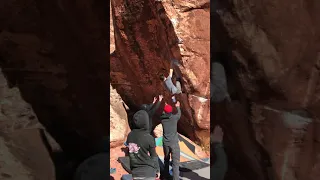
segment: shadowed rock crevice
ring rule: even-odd
[[[318,127],[319,105],[318,93],[319,83],[317,76],[317,71],[315,67],[319,60],[318,56],[319,52],[317,48],[320,24],[313,20],[316,15],[315,9],[319,8],[320,3],[315,3],[312,11],[309,7],[293,8],[302,1],[291,1],[288,7],[286,1],[262,1],[258,4],[254,1],[249,0],[245,1],[215,1],[216,7],[210,16],[214,28],[212,33],[216,35],[212,41],[214,49],[213,56],[223,62],[227,75],[229,92],[231,99],[230,103],[225,102],[211,105],[211,110],[218,113],[212,117],[213,124],[220,124],[225,130],[225,143],[230,165],[226,179],[269,180],[288,179],[303,180],[315,180],[319,175],[318,171],[319,159],[314,160],[319,154],[319,143],[313,139],[318,139],[319,133],[314,133]],[[223,57],[214,55],[215,53],[223,54]],[[307,0],[302,3],[310,4],[311,2]]]
[[[73,161],[75,166],[89,156],[96,152],[96,148],[101,141],[103,136],[109,136],[109,114],[106,110],[109,105],[108,83],[109,79],[107,55],[108,49],[107,39],[109,26],[106,8],[109,3],[102,1],[79,1],[75,2],[67,1],[52,1],[45,3],[41,1],[30,1],[20,0],[11,3],[5,2],[0,2],[0,17],[3,21],[0,24],[0,64],[1,72],[7,77],[1,84],[8,84],[10,88],[16,88],[20,91],[13,96],[21,96],[31,107],[30,111],[34,111],[36,118],[52,136],[61,147],[66,156],[66,161]],[[0,99],[7,99],[10,97],[3,97],[0,92]]]

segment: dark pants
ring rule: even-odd
[[[181,82],[178,80],[176,80],[176,84],[175,85],[177,89],[177,92],[174,94],[178,94],[182,93]]]
[[[155,179],[156,175],[156,170],[153,168],[149,166],[144,166],[146,167],[136,168],[132,169],[132,173],[133,179],[137,178],[138,179],[144,179],[149,178],[147,179],[151,178]]]
[[[171,156],[172,161],[173,175],[173,180],[179,180],[179,173],[180,155],[180,148],[178,143],[168,146],[166,145],[163,146],[165,158],[164,156],[164,176],[167,177],[169,176],[169,172],[170,154]]]

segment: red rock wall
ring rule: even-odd
[[[130,129],[129,128],[128,122],[127,113],[123,104],[123,102],[121,98],[115,89],[113,89],[110,84],[110,148],[112,148],[123,145],[123,144],[127,138]]]
[[[209,7],[208,2],[186,1],[165,1],[159,2],[143,0],[128,1],[118,0],[112,0],[111,3],[112,10],[115,46],[115,52],[111,54],[110,67],[111,65],[111,83],[116,89],[126,103],[132,107],[151,102],[154,96],[164,93],[166,101],[171,102],[170,96],[164,88],[159,78],[160,73],[169,73],[170,59],[175,58],[179,60],[183,67],[177,68],[177,72],[181,73],[184,81],[183,86],[187,93],[183,95],[178,95],[177,99],[181,101],[183,117],[179,123],[179,131],[188,135],[191,139],[196,140],[205,145],[209,144],[210,113],[209,106],[209,100],[201,103],[198,97],[209,98],[209,80],[210,24]],[[179,38],[183,39],[183,44],[178,44]]]

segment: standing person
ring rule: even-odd
[[[161,95],[159,95],[159,100],[156,104],[154,107],[154,105],[157,100],[157,97],[154,97],[154,99],[152,103],[153,104],[142,104],[140,108],[140,110],[144,110],[147,111],[147,112],[149,116],[149,131],[152,136],[153,131],[152,133],[153,127],[153,119],[152,119],[154,115],[158,109],[160,105],[163,98],[163,96]]]
[[[164,87],[165,85],[166,89],[168,89],[172,96],[173,101],[175,104],[175,96],[173,95],[177,94],[181,94],[182,92],[180,78],[176,77],[176,84],[174,85],[172,81],[173,71],[173,62],[171,61],[170,69],[169,74],[166,78],[163,73],[162,75],[161,73],[160,78],[164,83]]]
[[[132,173],[133,179],[147,179],[154,180],[157,174],[159,177],[160,167],[159,169],[158,156],[155,150],[155,146],[156,146],[154,138],[150,135],[149,130],[149,116],[147,112],[143,110],[140,110],[134,114],[133,119],[136,128],[132,130],[128,135],[126,143],[129,149],[130,166]]]
[[[178,101],[175,105],[177,109],[177,113],[176,114],[172,114],[172,106],[166,103],[164,108],[164,112],[162,116],[161,117],[161,123],[163,127],[163,138],[164,160],[164,174],[165,178],[166,178],[170,177],[169,172],[169,170],[170,154],[172,159],[173,176],[173,180],[179,180],[179,172],[180,156],[179,137],[178,139],[177,125],[180,118],[181,117],[180,102]]]
[[[225,152],[224,149],[222,141],[223,141],[223,134],[224,134],[222,129],[220,126],[216,126],[211,137],[211,141],[213,144],[213,152],[214,152],[216,156],[216,160],[210,170],[211,179],[218,180],[223,180],[225,176],[227,169],[227,157]]]

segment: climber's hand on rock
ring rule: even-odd
[[[153,104],[157,101],[157,97],[154,97],[153,102]]]
[[[220,126],[216,126],[214,129],[212,134],[211,135],[211,141],[215,143],[221,143],[223,140],[223,136],[224,134],[222,128]]]
[[[162,101],[163,97],[163,95],[159,95],[159,101]]]
[[[180,102],[178,100],[177,103],[175,105],[176,107],[180,107]]]

